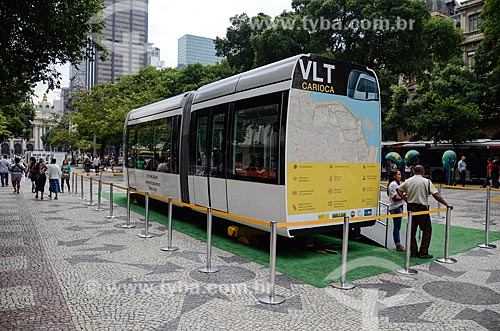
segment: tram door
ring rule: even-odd
[[[207,111],[200,112],[197,117],[196,140],[196,169],[193,181],[195,204],[210,207],[222,211],[227,211],[226,169],[226,148],[227,106],[223,107],[215,107]]]

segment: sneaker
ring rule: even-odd
[[[405,247],[401,245],[396,245],[396,251],[402,251],[402,252],[406,251]]]
[[[433,256],[434,255],[430,254],[426,253],[428,254],[421,254],[417,257],[422,258],[433,258]]]
[[[54,200],[58,200],[58,197],[55,197]]]
[[[35,199],[38,199],[39,198],[38,195],[35,195]]]

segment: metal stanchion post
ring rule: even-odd
[[[258,301],[262,303],[275,305],[283,303],[286,299],[282,296],[275,294],[275,279],[276,257],[276,253],[277,231],[277,221],[271,221],[270,224],[271,229],[270,236],[270,259],[269,263],[270,267],[270,271],[268,289],[268,293],[258,296]]]
[[[445,243],[445,250],[444,257],[442,258],[436,259],[437,262],[452,264],[457,262],[457,260],[449,257],[449,250],[450,232],[451,214],[451,210],[449,207],[446,212],[446,222]]]
[[[178,250],[178,247],[176,247],[172,246],[172,212],[173,206],[171,197],[169,197],[168,200],[168,220],[167,239],[167,245],[168,246],[159,248],[163,251],[174,251]]]
[[[105,209],[101,208],[101,202],[102,186],[102,182],[100,178],[98,181],[98,201],[97,208],[93,210],[96,211],[102,211]]]
[[[142,238],[151,238],[154,236],[151,234],[149,234],[149,192],[145,192],[145,221],[144,228],[145,226],[144,232],[139,233],[138,236]]]
[[[83,173],[81,176],[81,200],[85,199],[84,198],[84,182]]]
[[[75,185],[74,183],[74,191],[73,191],[76,196],[78,193],[78,175],[74,173],[73,173]]]
[[[126,220],[126,224],[125,224],[120,227],[125,228],[135,228],[135,225],[130,224],[130,205],[131,197],[130,192],[130,188],[127,188],[127,211]]]
[[[343,229],[342,250],[342,258],[341,273],[341,277],[340,282],[337,282],[330,284],[334,287],[340,289],[345,289],[345,290],[354,288],[356,286],[352,283],[346,282],[347,262],[348,245],[349,235],[349,217],[345,216],[344,219]]]
[[[440,214],[442,213],[438,211],[435,217],[433,218],[438,219],[442,219],[445,217]],[[438,186],[438,194],[441,195],[442,186],[440,183]],[[437,207],[437,209],[440,209],[441,207],[440,202],[438,202]]]
[[[92,178],[89,178],[89,192],[90,196],[88,206],[92,206],[93,204],[93,185],[92,181],[93,182]]]
[[[386,223],[385,240],[385,248],[388,248],[388,243],[389,227],[389,218],[386,218]],[[387,204],[386,209],[386,213],[388,216],[389,212],[389,207]]]
[[[487,188],[486,208],[486,212],[485,233],[485,243],[483,244],[479,244],[478,247],[487,249],[491,249],[496,248],[496,245],[489,243],[489,235],[490,215],[490,208],[491,200],[490,187]]]
[[[111,219],[115,218],[114,213],[113,188],[113,183],[110,183],[110,190],[109,194],[110,204],[110,214],[105,217]]]
[[[75,188],[75,174],[73,173],[71,173],[71,177],[72,181],[71,182],[71,186],[73,189],[74,192]],[[69,193],[71,193],[69,189],[68,192]]]
[[[412,212],[408,210],[408,217],[406,233],[406,245],[405,264],[405,268],[396,270],[397,273],[408,275],[414,275],[418,273],[417,270],[411,269],[410,268],[411,242],[411,238],[412,216]]]
[[[205,267],[201,267],[197,269],[199,272],[208,273],[212,273],[216,272],[220,270],[220,268],[211,266],[211,252],[212,230],[212,214],[211,207],[207,207],[207,238],[206,259],[206,265]]]

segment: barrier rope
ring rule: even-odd
[[[320,225],[337,224],[343,222],[343,217],[320,220],[314,220],[291,222],[279,222],[277,225],[278,228],[293,227],[303,226]],[[212,214],[228,218],[262,226],[270,226],[271,222],[256,219],[229,213],[212,209]],[[357,221],[376,220],[408,216],[408,212],[404,213],[373,216],[356,217],[350,218],[350,221]],[[195,205],[172,199],[172,204],[179,206],[191,208],[203,212],[207,212],[207,207]],[[413,215],[420,215],[431,214],[441,212],[446,212],[447,208],[442,208],[433,210],[414,212]],[[153,194],[149,194],[149,197],[161,201],[168,202],[168,198]],[[103,184],[112,184],[114,187],[126,190],[128,189],[125,187],[107,182],[100,182]],[[144,196],[146,192],[139,191],[134,189],[130,189],[130,193],[136,193]],[[87,177],[88,180],[98,181],[98,179]],[[490,201],[500,201],[500,198],[495,198]]]

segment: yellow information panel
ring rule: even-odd
[[[353,214],[360,216],[367,216],[372,214],[372,210],[377,207],[380,165],[376,163],[312,163],[291,162],[287,163],[287,197],[288,215],[317,214],[317,219],[338,217],[337,212]]]

